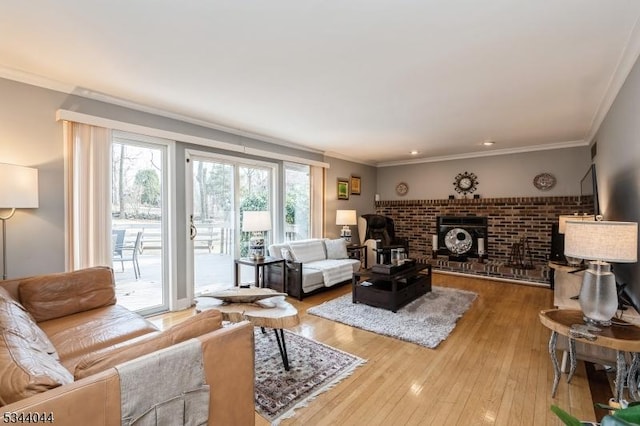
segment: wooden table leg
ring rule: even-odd
[[[555,397],[560,377],[560,373],[561,373],[556,350],[558,333],[556,331],[552,331],[549,342],[549,351],[551,358],[554,370],[554,380],[552,388],[552,397],[556,398]]]

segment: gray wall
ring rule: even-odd
[[[326,170],[325,207],[325,229],[324,233],[327,238],[334,238],[339,237],[341,226],[335,225],[336,210],[355,210],[358,216],[369,213],[375,213],[375,205],[374,201],[377,185],[376,168],[374,167],[339,159],[331,157],[325,157],[325,161],[330,163],[331,167]],[[361,195],[350,195],[348,200],[338,200],[337,195],[337,182],[338,178],[344,178],[348,179],[353,175],[361,177]],[[352,242],[359,242],[357,226],[351,226],[352,234]]]
[[[580,180],[586,172],[590,163],[589,147],[578,147],[553,150],[456,160],[378,168],[378,190],[382,200],[409,199],[445,199],[450,195],[460,196],[454,189],[453,183],[456,175],[465,171],[476,174],[479,183],[474,193],[484,198],[503,197],[560,196],[580,194]],[[534,177],[543,172],[552,173],[558,182],[551,190],[540,191],[533,184]],[[410,191],[403,197],[397,195],[395,189],[398,182],[407,182]]]
[[[596,135],[597,153],[595,160],[601,211],[606,220],[612,220],[640,222],[640,122],[638,114],[640,110],[640,66],[637,61]],[[640,307],[640,263],[615,265],[616,280],[628,284],[630,293],[636,305]]]
[[[64,172],[62,124],[55,121],[55,111],[65,100],[67,95],[1,79],[0,81],[0,162],[35,167],[39,172],[39,209],[18,210],[13,218],[6,222],[7,256],[7,271],[9,278],[64,270]],[[11,182],[1,182],[3,186]]]

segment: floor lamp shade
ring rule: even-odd
[[[6,221],[14,215],[15,209],[22,208],[36,208],[39,206],[38,197],[38,169],[3,163],[0,163],[0,209],[11,209],[7,215],[0,214],[0,219],[2,222],[2,241],[3,263],[3,280],[7,279],[6,240]]]
[[[638,223],[626,222],[600,221],[567,221],[565,232],[565,255],[582,259],[590,260],[589,269],[585,272],[579,297],[580,305],[586,321],[600,325],[608,326],[618,307],[617,291],[615,277],[608,262],[621,263],[633,263],[637,261]]]
[[[0,163],[0,182],[3,182],[0,186],[0,209],[29,208],[35,208],[39,207],[38,198],[38,169],[20,166]]]

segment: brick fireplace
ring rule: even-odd
[[[489,261],[495,263],[508,263],[513,244],[519,242],[521,238],[527,237],[533,263],[539,266],[547,264],[551,251],[552,225],[556,223],[559,215],[593,211],[593,201],[590,197],[570,196],[554,197],[526,197],[463,199],[411,200],[376,201],[376,213],[394,218],[396,235],[409,238],[410,256],[414,258],[431,258],[432,236],[438,233],[437,218],[441,216],[475,216],[487,218],[487,256]]]

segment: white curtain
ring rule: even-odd
[[[67,199],[66,206],[66,252],[67,270],[75,270],[92,266],[111,265],[112,259],[111,218],[111,170],[111,129],[64,121],[66,186],[65,191]]]
[[[324,168],[319,166],[311,166],[311,234],[311,238],[322,238],[324,234],[324,174]]]

